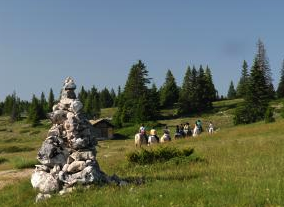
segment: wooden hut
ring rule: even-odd
[[[113,138],[114,130],[114,126],[106,119],[98,119],[96,120],[90,120],[90,123],[93,125],[97,140],[104,140],[111,139]]]

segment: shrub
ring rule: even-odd
[[[247,124],[256,122],[264,119],[265,114],[264,112],[266,111],[265,107],[256,107],[252,106],[249,104],[244,104],[238,107],[237,107],[235,111],[233,120],[235,125],[242,124]]]
[[[1,157],[0,158],[0,164],[1,164],[8,161],[8,159]]]
[[[147,150],[148,149],[143,149],[139,152],[140,151],[131,152],[126,155],[128,162],[140,164],[152,164],[156,162],[165,162],[173,158],[180,157],[187,157],[193,154],[194,150],[194,149],[191,148],[180,150],[176,148],[172,147],[158,147],[160,148]]]
[[[274,116],[273,118],[273,113],[274,109],[272,107],[268,107],[265,114],[265,123],[270,123],[275,121]]]

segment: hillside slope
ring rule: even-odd
[[[284,152],[284,143],[283,128],[284,123],[283,119],[271,124],[258,123],[244,126],[222,128],[212,136],[203,134],[197,138],[175,140],[168,144],[178,148],[193,147],[195,151],[194,156],[201,158],[196,161],[184,159],[178,159],[164,163],[158,163],[151,165],[138,165],[128,164],[125,158],[126,153],[135,150],[133,139],[121,140],[110,140],[99,143],[98,154],[98,160],[103,170],[110,175],[114,173],[125,178],[143,178],[146,182],[141,185],[132,185],[121,187],[114,186],[94,187],[86,190],[81,188],[70,194],[62,197],[56,196],[44,202],[37,204],[36,206],[128,206],[284,206]],[[33,206],[36,193],[32,188],[28,179],[0,190],[0,200],[1,206]]]

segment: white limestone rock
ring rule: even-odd
[[[52,197],[51,196],[50,194],[45,194],[39,193],[36,197],[36,203],[40,202],[41,201],[45,200]]]
[[[75,173],[79,171],[82,171],[86,166],[86,165],[85,161],[76,161],[72,162],[69,166],[68,165],[67,172],[71,173]]]
[[[70,110],[76,114],[82,110],[83,106],[84,105],[80,102],[82,101],[76,100],[72,102],[70,106]]]
[[[70,156],[71,157],[75,160],[77,161],[84,160],[95,160],[95,152],[93,151],[77,151],[73,152]]]
[[[56,179],[49,173],[42,171],[35,171],[32,175],[31,180],[32,186],[37,189],[42,193],[48,193],[55,192],[59,190],[59,181]]]

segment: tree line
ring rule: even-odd
[[[121,126],[126,123],[141,123],[147,121],[154,121],[160,118],[160,110],[175,107],[177,115],[183,115],[195,113],[198,113],[212,109],[212,102],[218,98],[218,94],[213,83],[212,74],[208,65],[205,70],[201,64],[198,71],[195,66],[189,67],[186,69],[182,85],[181,87],[177,86],[175,79],[170,69],[167,71],[164,84],[158,89],[154,83],[151,84],[151,78],[148,77],[148,71],[144,63],[140,60],[131,67],[124,89],[118,98],[118,109],[114,117],[114,125]]]
[[[12,95],[7,95],[3,102],[0,102],[0,115],[10,116],[11,123],[19,120],[23,117],[26,117],[28,122],[34,125],[39,124],[40,120],[46,119],[46,114],[52,111],[52,107],[60,100],[56,100],[53,92],[52,87],[49,92],[48,98],[46,98],[45,94],[42,92],[39,98],[33,95],[31,101],[22,100],[17,96],[15,91]],[[87,115],[89,119],[100,116],[100,112],[101,108],[115,107],[117,102],[117,95],[112,88],[110,92],[107,88],[105,88],[99,92],[94,86],[89,90],[86,90],[83,86],[78,94],[78,97],[84,106],[83,110]]]
[[[217,91],[214,85],[211,70],[209,66],[203,67],[201,64],[198,69],[193,65],[186,68],[183,80],[182,85],[178,86],[172,71],[168,69],[165,76],[165,81],[159,89],[152,81],[152,78],[148,77],[148,71],[145,64],[140,60],[130,68],[130,70],[124,88],[118,87],[117,94],[112,88],[110,91],[106,88],[100,91],[94,86],[91,89],[87,90],[82,86],[77,96],[84,105],[83,109],[89,119],[100,117],[100,112],[101,108],[117,107],[117,111],[113,117],[113,121],[116,126],[122,126],[128,123],[141,123],[147,121],[154,121],[160,118],[160,111],[163,109],[174,108],[176,115],[185,115],[199,113],[213,109],[212,102],[220,99]],[[228,99],[241,98],[245,99],[244,103],[237,108],[234,118],[235,124],[250,123],[263,119],[267,111],[271,111],[268,106],[268,102],[276,97],[280,98],[284,97],[284,60],[282,65],[279,86],[275,92],[272,82],[271,70],[263,42],[260,39],[257,43],[257,51],[250,71],[248,64],[244,59],[242,66],[241,75],[236,90],[232,81],[231,81],[227,96]],[[33,95],[31,102],[21,100],[15,93],[7,96],[3,102],[0,102],[0,114],[9,115],[12,121],[16,121],[20,119],[22,114],[26,114],[28,121],[36,125],[41,119],[45,119],[47,113],[52,111],[52,107],[57,101],[51,88],[47,100],[43,92],[39,98]]]
[[[276,91],[274,89],[271,70],[265,48],[263,42],[260,40],[258,40],[257,45],[257,51],[255,55],[251,69],[249,71],[247,62],[244,60],[242,67],[241,76],[238,84],[236,90],[235,89],[232,81],[231,81],[227,96],[230,99],[239,98],[243,98],[244,102],[236,109],[234,119],[234,124],[246,124],[251,123],[262,120],[265,118],[272,120],[273,112],[272,108],[268,106],[270,101],[276,98],[284,98],[284,61],[281,69],[281,75],[278,87]]]

